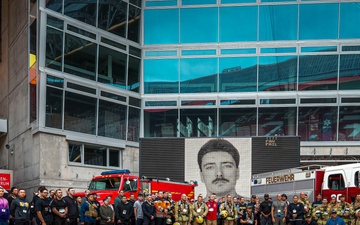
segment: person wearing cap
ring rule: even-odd
[[[225,219],[223,225],[235,225],[234,222],[237,218],[237,212],[235,204],[232,201],[231,195],[229,194],[228,194],[225,202],[221,204],[220,209],[220,211],[224,211],[223,210],[227,211],[227,215],[228,215]]]
[[[272,203],[271,211],[272,221],[274,225],[285,225],[286,223],[287,206],[285,202],[281,200],[281,194],[277,194],[277,200]]]
[[[326,225],[346,225],[343,219],[337,216],[337,214],[336,210],[332,210],[331,212],[331,216],[329,220],[326,223]]]
[[[287,206],[291,203],[287,200],[287,196],[284,192],[281,196],[282,202],[283,200],[286,204]]]
[[[239,221],[241,225],[245,224],[252,225],[257,225],[258,220],[257,222],[256,216],[252,210],[254,208],[251,206],[247,206],[246,212],[241,215],[240,220],[241,221]]]
[[[327,198],[323,198],[325,199],[322,199],[322,205],[316,207],[313,211],[312,215],[315,219],[319,225],[325,225],[328,220],[332,210],[330,206],[329,207]]]
[[[264,200],[260,205],[260,210],[259,208],[260,214],[260,224],[263,225],[270,225],[272,224],[272,220],[271,211],[272,203],[269,199],[269,194],[264,194]]]
[[[353,206],[349,203],[345,201],[345,197],[346,196],[342,195],[340,197],[340,202],[337,203],[336,207],[337,215],[343,219],[347,225],[350,225],[351,221],[351,215],[355,214],[354,213]]]
[[[226,196],[228,193],[232,196],[241,196],[236,192],[235,187],[240,175],[239,167],[240,157],[239,152],[228,140],[220,139],[212,139],[204,144],[199,150],[197,158],[200,171],[201,181],[205,184],[207,192],[205,199],[207,199],[212,193],[216,193],[219,196]]]
[[[303,220],[304,212],[304,206],[299,200],[297,195],[294,195],[293,198],[293,203],[290,203],[288,207],[287,212],[289,215],[289,220],[291,225],[301,225]]]
[[[317,220],[314,220],[310,214],[308,214],[305,216],[305,220],[302,225],[317,225],[319,224],[315,221]]]
[[[203,202],[203,198],[202,195],[199,195],[197,199],[197,203],[196,201],[193,206],[192,213],[194,217],[198,217],[199,216],[205,219],[208,212],[208,206]],[[196,221],[198,220],[194,219],[193,225],[201,225]],[[202,223],[205,225],[206,225],[206,222]]]

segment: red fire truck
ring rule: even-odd
[[[140,178],[134,175],[131,175],[129,170],[114,170],[110,171],[102,172],[101,175],[94,176],[88,188],[92,194],[95,193],[97,194],[97,199],[102,205],[102,200],[107,196],[111,196],[112,200],[111,204],[113,204],[116,197],[117,197],[120,190],[123,190],[126,196],[129,198],[130,194],[134,194],[136,199],[138,193],[150,193],[150,194],[158,192],[160,190],[165,190],[172,193],[172,199],[176,201],[181,199],[181,194],[186,194],[190,200],[194,198],[194,189],[198,184],[195,182],[183,182],[173,181],[167,178],[166,179],[154,178],[145,178],[147,177]],[[85,193],[80,192],[75,194],[76,198],[78,196],[83,197]]]
[[[259,197],[262,197],[264,193],[268,193],[275,200],[278,193],[285,193],[292,201],[292,196],[301,192],[307,193],[310,201],[314,201],[317,194],[321,193],[323,197],[327,197],[329,199],[333,196],[335,196],[339,202],[339,196],[343,194],[346,198],[346,201],[351,202],[356,195],[360,193],[360,178],[359,174],[360,168],[360,163],[356,163],[354,164],[350,164],[335,166],[309,166],[290,169],[255,175],[252,176],[251,185],[251,194],[259,195]]]

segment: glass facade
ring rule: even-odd
[[[59,132],[69,132],[88,135],[105,140],[113,140],[136,146],[140,137],[209,137],[299,135],[304,142],[339,141],[359,141],[357,111],[360,106],[360,75],[360,31],[353,27],[360,22],[359,1],[327,0],[323,1],[265,0],[142,0],[98,1],[79,2],[70,0],[49,0],[40,2],[41,17],[46,23],[33,23],[31,30],[31,53],[36,55],[39,48],[46,52],[34,65],[41,68],[41,79],[47,80],[42,87],[36,86],[36,78],[33,83],[32,120],[36,120],[36,108],[46,116],[42,126]],[[99,148],[83,144],[78,147],[74,144],[71,151],[78,156],[69,156],[69,160],[84,165],[115,166],[120,164],[117,150]],[[35,94],[37,89],[47,93],[41,103],[36,102]],[[34,26],[41,24],[38,43]]]
[[[143,65],[144,137],[266,136],[299,135],[303,142],[355,141],[360,139],[357,130],[357,109],[360,105],[359,81],[360,59],[359,30],[353,28],[360,18],[359,1],[346,2],[342,1],[247,0],[193,1],[163,1],[145,0],[144,11],[143,48],[144,52]],[[168,19],[159,21],[159,15]]]

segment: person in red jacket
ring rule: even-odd
[[[215,195],[213,194],[209,196],[211,197],[210,198],[208,202],[206,202],[206,204],[208,208],[208,212],[206,216],[206,225],[217,225],[217,218],[218,208],[218,204],[215,200]]]

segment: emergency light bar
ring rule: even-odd
[[[105,175],[120,174],[130,174],[130,170],[126,169],[122,169],[124,170],[117,170],[105,171],[101,173],[101,175]]]

